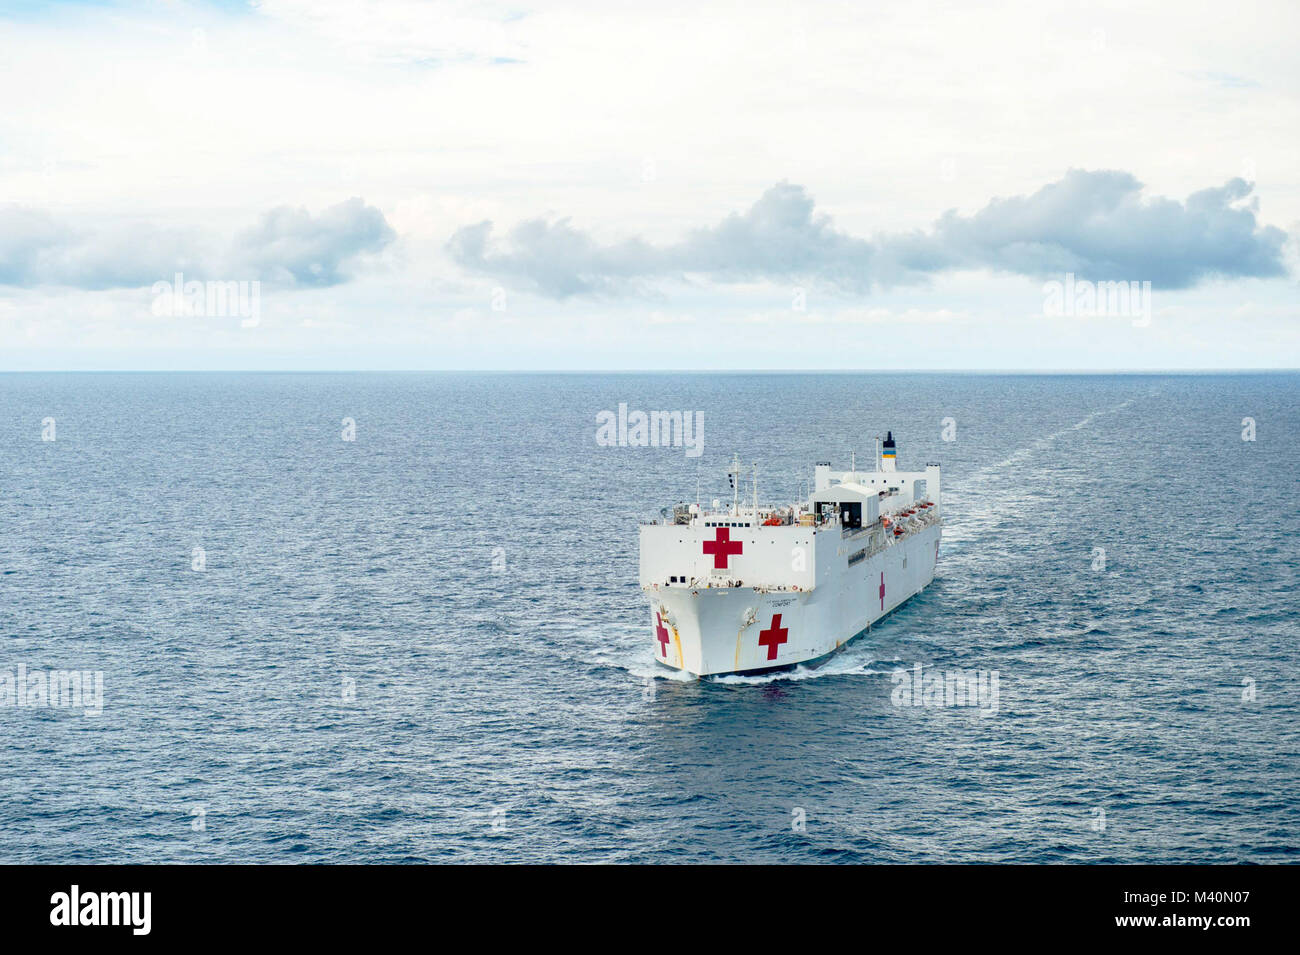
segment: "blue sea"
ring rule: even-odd
[[[760,374],[0,374],[0,676],[68,669],[102,674],[102,711],[1,699],[0,861],[8,863],[829,862],[1300,862],[1300,517],[1300,375]],[[898,439],[900,467],[943,464],[945,528],[937,578],[923,593],[822,667],[754,678],[684,679],[654,664],[647,606],[637,585],[637,523],[677,500],[730,496],[724,471],[734,452],[757,464],[764,499],[792,499],[820,460],[862,462],[886,428]],[[704,449],[598,446],[596,416],[619,407],[701,413]],[[998,708],[894,705],[894,672],[920,665],[932,672],[986,670],[999,674]]]

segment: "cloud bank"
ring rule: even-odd
[[[95,230],[79,229],[40,210],[13,205],[0,207],[0,285],[23,287],[54,286],[96,290],[147,286],[181,272],[196,280],[257,280],[288,287],[329,287],[348,281],[361,256],[382,251],[396,236],[381,212],[355,197],[314,215],[302,208],[278,207],[265,213],[255,225],[226,240],[198,230],[163,229],[146,225],[129,225]]]
[[[501,242],[493,242],[493,224],[486,221],[459,229],[448,242],[448,254],[463,268],[555,298],[632,293],[659,279],[703,279],[721,283],[759,280],[804,282],[852,293],[923,281],[933,274],[960,269],[986,269],[1040,278],[1067,272],[1093,280],[1141,280],[1166,289],[1187,288],[1209,277],[1276,277],[1288,274],[1283,263],[1284,231],[1259,224],[1252,185],[1239,178],[1195,193],[1182,202],[1162,197],[1143,198],[1141,182],[1127,172],[1074,170],[1028,196],[995,199],[970,217],[948,211],[927,230],[862,238],[838,231],[802,186],[783,182],[772,187],[744,213],[732,214],[714,226],[695,230],[676,243],[655,246],[637,238],[602,245],[566,219],[522,221]]]
[[[324,210],[317,218],[301,208],[279,207],[264,214],[258,225],[240,234],[236,239],[234,254],[235,260],[246,264],[246,271],[272,282],[289,285],[320,287],[340,284],[348,279],[345,269],[359,256],[380,251],[394,240],[395,234],[380,211],[356,197]]]

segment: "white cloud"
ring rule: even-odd
[[[772,187],[744,212],[730,214],[716,225],[695,228],[677,242],[657,247],[636,236],[604,245],[566,220],[528,220],[512,228],[503,249],[490,244],[491,222],[461,228],[448,243],[452,258],[464,267],[554,297],[639,291],[638,282],[689,275],[724,282],[762,280],[815,283],[845,292],[866,293],[883,286],[919,281],[941,271],[984,268],[1032,276],[1074,272],[1090,280],[1147,281],[1160,288],[1184,288],[1208,277],[1284,277],[1282,230],[1258,226],[1251,185],[1240,179],[1194,193],[1185,202],[1141,195],[1141,185],[1130,173],[1073,171],[1029,195],[995,199],[970,217],[949,210],[929,230],[857,239],[837,229],[804,188],[785,182]]]
[[[0,285],[24,287],[47,285],[94,289],[147,286],[181,272],[192,278],[258,280],[285,286],[326,287],[348,281],[350,268],[366,255],[382,251],[396,237],[381,213],[355,197],[313,215],[303,208],[280,207],[264,213],[256,224],[227,239],[196,229],[184,231],[128,222],[97,229],[82,229],[42,211],[14,205],[0,208]]]
[[[447,236],[474,222],[569,218],[594,249],[608,251],[629,234],[659,250],[748,206],[776,181],[799,183],[833,216],[835,233],[865,240],[930,228],[948,208],[969,221],[995,196],[1029,196],[1069,168],[1129,170],[1155,196],[1183,197],[1238,177],[1255,183],[1257,228],[1300,222],[1300,65],[1288,40],[1300,33],[1300,8],[1283,1],[1254,4],[1248,17],[1171,2],[1143,8],[1112,0],[1065,12],[1025,0],[977,10],[966,4],[703,3],[672,0],[646,8],[564,1],[535,9],[497,4],[268,0],[240,15],[184,3],[50,11],[0,22],[0,198],[47,217],[24,226],[31,245],[1,252],[11,270],[40,255],[60,273],[140,280],[183,250],[201,263],[231,255],[233,238],[272,208],[323,210],[347,196],[362,196],[400,236],[386,251],[386,275],[264,303],[265,327],[221,351],[203,326],[175,325],[160,339],[136,306],[99,292],[114,331],[87,344],[129,367],[142,348],[165,341],[176,364],[284,347],[279,362],[368,360],[392,363],[668,365],[680,360],[681,350],[645,351],[644,302],[595,308],[510,297],[517,340],[500,344],[487,303],[497,277],[465,277],[440,251]],[[959,357],[967,363],[1005,362],[1018,346],[1000,337],[999,312],[1032,309],[1039,295],[1032,282],[941,274],[928,285],[876,293],[871,303],[895,312],[967,311],[973,329]],[[1229,310],[1247,295],[1259,307],[1221,352],[1223,362],[1300,362],[1293,284],[1253,282],[1201,298]],[[77,341],[89,310],[83,292],[1,292],[0,333],[7,358],[31,336],[9,334],[18,322],[39,341]],[[714,316],[784,309],[790,295],[740,282],[720,288],[674,287],[671,307],[710,329]],[[1080,348],[1075,333],[1038,328],[1033,335],[1046,363]],[[805,347],[794,324],[788,339],[771,352],[746,342],[744,361],[785,363]],[[1189,354],[1155,323],[1148,361],[1183,363]],[[352,325],[302,339],[280,327],[289,314]],[[313,254],[301,247],[280,259],[284,277],[308,277]],[[438,341],[443,316],[470,314],[452,345]],[[1189,323],[1203,306],[1189,297]]]

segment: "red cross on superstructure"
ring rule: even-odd
[[[714,556],[714,569],[728,569],[728,556],[733,555],[740,555],[743,551],[743,541],[730,541],[730,530],[726,528],[717,528],[715,541],[703,541],[703,554]]]
[[[884,599],[886,591],[885,586],[885,579],[884,574],[882,571],[879,589],[879,594],[882,613],[884,609]]]
[[[663,625],[660,614],[656,611],[656,637],[660,645],[660,652],[662,656],[667,657],[667,649],[670,638],[667,630]]]
[[[768,653],[768,660],[776,659],[779,646],[787,641],[789,629],[780,627],[782,614],[774,614],[770,628],[759,632],[759,645],[767,647]]]

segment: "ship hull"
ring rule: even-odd
[[[816,586],[806,591],[765,590],[748,587],[662,588],[649,594],[655,658],[666,666],[700,676],[772,672],[801,665],[817,665],[925,588],[934,578],[942,526],[938,522],[893,542],[890,546],[851,566],[841,556],[831,563],[835,570],[818,573]]]

